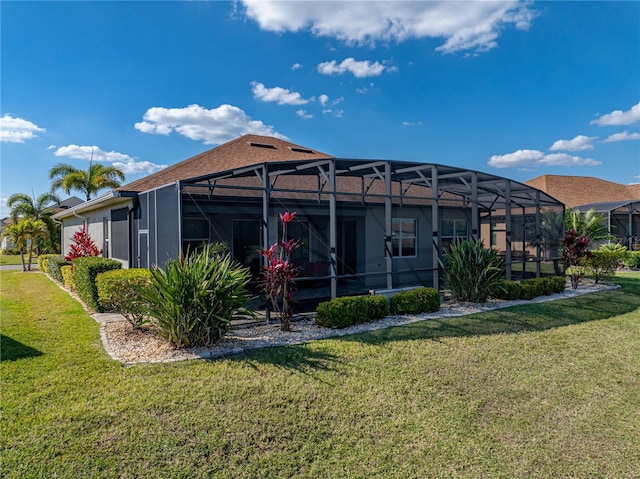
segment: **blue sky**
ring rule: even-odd
[[[484,171],[524,181],[546,173],[593,176],[625,184],[640,181],[640,2],[285,2],[261,1],[223,2],[1,2],[1,178],[2,216],[8,214],[3,202],[14,192],[41,194],[49,189],[48,169],[61,161],[85,169],[93,149],[94,159],[121,167],[131,181],[246,133],[274,135],[339,157],[395,159],[441,163]]]

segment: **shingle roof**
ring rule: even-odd
[[[142,192],[172,183],[179,180],[188,179],[260,163],[294,160],[302,160],[334,158],[330,155],[317,151],[276,138],[256,135],[245,135],[236,139],[204,152],[116,189],[116,191],[123,191]]]
[[[525,182],[525,184],[542,190],[565,204],[567,208],[588,204],[640,199],[640,185],[625,185],[592,177],[553,175],[543,175]]]

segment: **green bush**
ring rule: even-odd
[[[134,269],[118,269],[98,274],[96,278],[96,284],[98,295],[98,302],[103,310],[117,312],[125,317],[135,329],[149,322],[145,312],[147,308],[146,302],[141,296],[140,290],[151,286],[151,273],[148,269],[140,268]]]
[[[625,256],[623,260],[624,265],[628,268],[635,269],[640,269],[640,251],[628,251]]]
[[[55,257],[62,257],[62,255],[54,254],[41,254],[38,258],[38,264],[40,271],[41,271],[45,273],[50,274],[49,269],[49,262],[50,258]]]
[[[156,319],[161,331],[173,344],[182,347],[209,345],[218,340],[227,330],[232,319],[239,318],[253,317],[254,313],[246,308],[246,302],[252,298],[246,287],[251,279],[251,275],[247,268],[243,268],[232,260],[229,255],[215,254],[208,244],[202,250],[168,262],[164,271],[157,267],[151,270],[151,286],[145,290],[140,290],[141,298],[148,303],[144,313]]]
[[[370,295],[365,296],[341,297],[325,302],[319,304],[316,310],[315,321],[318,325],[331,328],[344,328],[349,326],[383,318],[389,315],[389,304],[387,300],[384,296]]]
[[[566,285],[566,279],[561,276],[555,276],[551,277],[534,278],[523,280],[519,282],[508,280],[500,280],[498,288],[492,296],[497,299],[512,300],[524,299],[529,300],[539,296],[564,292]]]
[[[70,265],[65,265],[60,268],[63,279],[63,285],[73,291],[76,289],[73,279],[73,267]]]
[[[64,280],[60,269],[62,266],[69,265],[69,262],[61,255],[53,255],[49,257],[47,269],[50,276],[59,283],[63,283]]]
[[[438,291],[432,288],[423,287],[415,289],[401,292],[392,296],[389,301],[389,309],[391,314],[418,314],[426,312],[434,312],[440,310],[440,295]]]
[[[486,249],[482,240],[469,239],[465,241],[459,241],[451,245],[445,256],[444,261],[440,262],[444,270],[444,279],[447,286],[452,292],[455,299],[466,301],[483,303],[494,293],[504,272],[504,263],[497,255],[497,251],[491,248]]]
[[[521,299],[529,300],[539,296],[542,296],[548,294],[547,291],[546,278],[533,278],[520,281],[521,295]]]
[[[517,300],[522,298],[522,292],[521,287],[519,283],[514,281],[505,279],[498,282],[497,286],[492,295],[495,299],[512,300]]]
[[[554,294],[563,293],[566,288],[566,278],[563,276],[553,276],[547,277],[545,279],[549,288],[547,294]]]
[[[102,310],[98,301],[98,296],[96,284],[96,278],[98,274],[111,270],[121,269],[122,265],[119,261],[102,257],[93,256],[89,257],[78,257],[73,260],[73,279],[78,296],[83,300],[86,305],[95,311],[101,312]]]

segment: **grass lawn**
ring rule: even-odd
[[[0,266],[7,265],[20,265],[22,264],[20,255],[8,255],[2,254],[0,257]],[[37,257],[34,255],[31,262],[33,264],[37,264]],[[28,262],[28,255],[25,255],[25,263]]]
[[[41,274],[8,273],[2,275],[1,294],[2,341],[1,388],[2,393],[1,446],[3,478],[59,477],[178,478],[219,477],[331,477],[364,478],[379,477],[640,478],[640,273],[619,275],[620,290],[591,294],[574,299],[524,306],[466,317],[432,321],[302,345],[264,350],[215,362],[195,361],[125,367],[109,359],[101,345],[98,326],[75,301]]]

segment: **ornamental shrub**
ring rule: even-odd
[[[428,312],[434,312],[440,310],[440,295],[438,291],[432,288],[424,287],[401,292],[394,295],[389,299],[389,309],[391,314],[418,314]]]
[[[81,229],[75,232],[72,238],[73,244],[70,245],[70,253],[65,258],[72,263],[76,258],[98,256],[102,254],[102,250],[98,248],[88,232],[87,228],[83,225]]]
[[[170,260],[163,270],[155,266],[151,271],[151,284],[149,288],[139,290],[141,298],[146,302],[145,313],[155,319],[162,333],[175,345],[181,347],[206,346],[218,341],[228,329],[231,319],[255,317],[255,313],[245,307],[251,296],[246,287],[252,278],[249,270],[234,262],[228,254],[223,255],[214,253],[211,245],[206,244],[199,252],[185,255],[176,260]]]
[[[49,261],[51,257],[61,257],[61,255],[55,254],[41,254],[38,258],[38,264],[40,271],[41,271],[45,273],[50,274],[49,269]]]
[[[73,269],[71,265],[65,265],[60,268],[60,270],[63,278],[63,282],[64,286],[73,291],[76,289],[73,279]]]
[[[512,300],[517,300],[522,298],[522,292],[521,287],[519,283],[511,280],[504,279],[498,282],[497,286],[492,295],[495,299]]]
[[[73,262],[73,281],[75,285],[78,296],[83,300],[86,305],[95,311],[102,312],[103,310],[100,306],[98,299],[98,295],[96,283],[96,278],[98,274],[108,271],[122,268],[122,264],[118,261],[101,257],[93,256],[91,257],[82,257],[76,258]]]
[[[151,284],[151,273],[148,269],[140,268],[132,269],[117,269],[98,274],[96,278],[96,284],[98,295],[98,302],[103,310],[116,312],[122,315],[127,319],[135,330],[150,321],[146,314],[147,304],[141,295],[141,290],[149,288]]]
[[[49,257],[47,267],[49,275],[55,280],[60,283],[64,282],[60,267],[70,264],[62,255],[53,255]]]
[[[318,325],[331,328],[344,328],[349,326],[383,318],[389,315],[389,304],[385,296],[371,295],[365,296],[341,297],[325,302],[319,304],[316,310],[315,321]]]
[[[520,281],[521,295],[521,299],[529,300],[539,296],[547,295],[547,289],[546,282],[545,278],[533,278]]]
[[[591,254],[588,248],[590,240],[586,235],[581,235],[574,229],[570,229],[565,235],[562,241],[563,246],[562,255],[566,270],[568,271],[573,290],[577,288],[583,275],[585,274],[587,260]]]
[[[640,269],[640,251],[628,251],[625,256],[623,260],[624,265],[628,268],[633,269]]]
[[[451,245],[444,258],[440,263],[444,270],[444,279],[447,286],[452,292],[455,299],[465,301],[483,303],[494,293],[504,272],[504,261],[498,257],[498,251],[492,248],[486,249],[482,240],[469,239],[464,241],[458,241]]]

